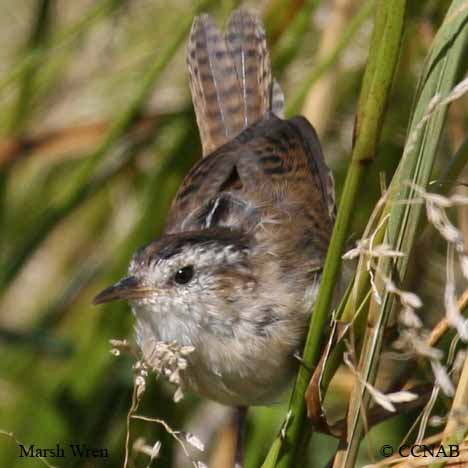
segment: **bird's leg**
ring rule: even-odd
[[[244,442],[246,426],[246,419],[248,407],[243,406],[235,407],[234,421],[236,432],[236,446],[235,453],[234,468],[243,468],[244,450]]]

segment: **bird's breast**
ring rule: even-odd
[[[301,347],[308,321],[308,315],[303,313],[290,316],[293,320],[271,315],[258,320],[245,319],[239,322],[231,329],[231,333],[214,333],[215,328],[205,329],[190,320],[180,320],[173,316],[164,320],[156,320],[154,312],[140,307],[136,312],[137,320],[136,330],[138,344],[143,352],[143,356],[151,367],[155,367],[151,361],[155,357],[154,350],[158,342],[170,343],[175,342],[180,346],[191,346],[194,350],[186,357],[188,365],[180,374],[183,387],[187,390],[227,405],[255,405],[273,403],[286,386],[297,365],[294,354]]]

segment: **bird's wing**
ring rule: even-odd
[[[270,113],[246,129],[232,141],[226,144],[194,166],[184,180],[175,198],[167,224],[167,232],[173,232],[219,225],[239,227],[239,222],[251,225],[271,209],[285,210],[285,220],[289,217],[305,217],[304,225],[318,230],[328,237],[334,218],[334,195],[331,175],[325,164],[320,145],[314,130],[306,120],[300,117],[289,120],[282,120]],[[323,246],[327,243],[324,237]]]
[[[260,236],[266,235],[271,238],[264,241],[267,245],[277,246],[276,256],[294,259],[292,252],[302,252],[305,258],[314,258],[319,265],[326,255],[335,217],[335,205],[333,181],[332,175],[325,163],[320,144],[314,129],[304,117],[297,117],[284,121],[271,114],[268,119],[263,119],[256,125],[244,131],[236,140],[244,141],[244,146],[249,148],[244,157],[240,158],[236,166],[241,180],[249,180],[244,185],[249,192],[245,197],[262,208],[257,216],[261,228],[258,232]]]

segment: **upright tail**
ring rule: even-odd
[[[237,10],[229,18],[224,36],[206,13],[194,19],[190,36],[187,57],[191,92],[202,143],[204,157],[223,144],[233,138],[245,128],[262,117],[266,112],[271,111],[282,118],[284,103],[283,94],[279,85],[272,77],[270,60],[263,26],[258,18],[244,10]]]

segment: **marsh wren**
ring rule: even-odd
[[[264,30],[257,17],[238,9],[229,19],[225,34],[221,33],[208,15],[201,15],[193,21],[187,56],[192,97],[203,148],[203,159],[195,165],[185,178],[173,202],[163,235],[135,253],[131,261],[127,277],[101,292],[94,300],[95,305],[114,300],[128,300],[135,316],[137,341],[141,347],[152,341],[173,341],[196,348],[188,357],[188,366],[182,376],[184,388],[227,405],[244,406],[271,403],[285,386],[297,365],[294,355],[303,344],[333,225],[335,208],[332,178],[324,160],[318,139],[312,126],[302,116],[283,121],[283,96],[279,85],[272,77]]]

